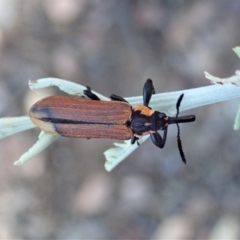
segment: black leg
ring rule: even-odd
[[[92,92],[90,87],[88,86],[86,86],[87,89],[82,92],[89,98],[93,100],[100,100],[100,98],[96,95],[93,93]]]
[[[152,94],[155,94],[155,91],[152,80],[151,79],[147,79],[146,83],[144,84],[143,91],[143,102],[144,106],[148,106],[151,98]]]
[[[139,145],[138,140],[139,138],[135,136],[134,135],[131,139],[131,144],[133,144],[137,141],[138,146]]]
[[[150,134],[151,138],[151,139],[154,144],[155,145],[160,148],[163,148],[165,146],[167,135],[167,127],[164,131],[164,133],[163,138],[158,132],[152,133]]]
[[[110,99],[114,101],[120,101],[128,103],[125,99],[117,95],[113,94],[111,94]]]

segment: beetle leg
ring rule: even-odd
[[[82,92],[89,98],[93,100],[100,100],[100,98],[96,95],[93,93],[92,92],[90,87],[88,86],[86,86],[87,89]]]
[[[167,135],[167,127],[164,131],[164,133],[163,137],[157,132],[149,134],[151,135],[151,139],[154,144],[155,145],[160,148],[163,148],[165,146]]]
[[[139,138],[135,136],[134,136],[131,138],[131,144],[133,144],[137,141],[138,146],[139,144],[138,140]]]
[[[144,106],[147,106],[148,107],[152,94],[155,94],[155,91],[152,80],[151,79],[147,79],[146,83],[144,84],[143,91],[143,102]]]
[[[120,101],[128,103],[125,99],[117,95],[113,94],[111,94],[110,99],[114,101]]]

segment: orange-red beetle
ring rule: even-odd
[[[67,96],[53,96],[45,98],[39,101],[32,106],[29,113],[31,119],[34,124],[42,130],[48,133],[67,137],[84,138],[106,138],[120,140],[126,140],[131,139],[132,144],[142,136],[147,134],[151,135],[152,142],[159,148],[163,148],[165,144],[167,135],[167,129],[169,124],[175,124],[195,121],[195,116],[191,115],[178,117],[178,112],[176,117],[169,117],[164,113],[153,110],[148,106],[152,95],[155,91],[153,85],[152,80],[148,79],[143,88],[143,105],[139,105],[132,107],[126,100],[119,96],[115,95],[110,95],[111,101],[101,101],[96,95],[92,93],[89,87],[83,93],[92,100],[82,98]],[[182,160],[186,162],[182,149],[180,139],[178,133],[178,144]],[[177,103],[177,113],[183,96],[183,95],[183,93],[179,98]],[[157,131],[163,130],[163,138]]]

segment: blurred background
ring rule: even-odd
[[[188,163],[186,167],[181,161],[177,147],[176,126],[170,127],[166,147],[161,150],[157,148],[148,140],[115,169],[109,173],[105,171],[103,152],[114,145],[111,140],[95,140],[60,138],[30,162],[21,167],[12,166],[14,162],[36,142],[39,133],[37,129],[23,132],[0,141],[0,238],[59,239],[195,239],[240,238],[240,168],[239,133],[233,130],[234,119],[240,100],[236,100],[191,110],[187,113],[195,114],[197,118],[196,122],[181,126],[182,141]],[[0,0],[0,117],[22,116],[27,114],[30,106],[38,99],[47,95],[64,94],[55,88],[31,92],[28,87],[28,80],[49,77],[56,77],[91,86],[94,90],[107,96],[114,93],[124,97],[141,95],[143,85],[148,77],[153,79],[156,92],[166,92],[209,85],[209,81],[204,78],[204,70],[219,77],[230,77],[240,65],[240,61],[231,49],[240,45],[240,0],[192,0],[166,1],[149,0],[113,1],[92,0]]]

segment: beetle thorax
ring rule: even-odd
[[[148,107],[141,105],[137,105],[133,107],[133,111],[132,116],[130,123],[130,127],[132,130],[134,134],[134,135],[139,137],[147,134],[152,133],[156,131],[156,124],[155,111],[151,109]]]

